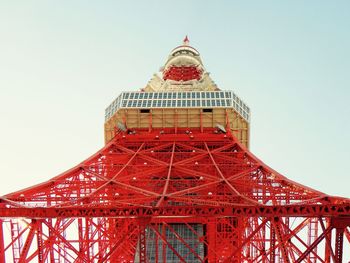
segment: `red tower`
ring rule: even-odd
[[[183,44],[172,51],[162,71],[156,74],[141,92],[123,92],[106,110],[105,137],[106,145],[92,156],[75,167],[43,183],[0,197],[0,262],[187,262],[191,263],[240,262],[342,262],[344,245],[349,249],[350,199],[330,196],[292,181],[270,168],[249,151],[249,131],[250,109],[235,93],[218,89],[203,66],[198,51],[191,47],[187,37]]]

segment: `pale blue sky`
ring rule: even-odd
[[[128,1],[0,1],[0,102],[0,195],[44,181],[82,161],[103,146],[104,109],[122,91],[141,89],[165,61],[170,50],[181,43],[184,36],[188,34],[192,45],[200,51],[206,68],[220,88],[234,91],[252,108],[251,139],[251,151],[269,165],[291,179],[330,194],[350,197],[349,183],[350,141],[349,107],[350,93],[350,30],[350,1],[214,1],[210,4],[204,1],[136,1],[132,4]]]

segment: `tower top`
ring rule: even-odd
[[[204,66],[199,52],[194,47],[190,46],[188,36],[187,34],[183,40],[182,45],[176,47],[171,51],[165,64],[161,67],[160,71],[156,73],[143,90],[148,92],[163,91],[203,91],[207,90],[212,91],[219,90],[218,88],[209,75]]]
[[[249,143],[249,129],[250,111],[248,106],[232,91],[221,91],[213,81],[203,65],[200,54],[194,47],[190,46],[188,36],[183,39],[183,45],[178,46],[171,50],[167,60],[160,70],[154,74],[151,80],[147,83],[146,87],[137,92],[133,91],[129,92],[123,92],[107,107],[105,115],[105,143],[111,141],[118,131],[137,129],[147,129],[151,131],[154,129],[178,129],[199,129],[203,132],[206,129],[218,129],[223,132],[233,130],[241,143],[248,147]]]
[[[187,35],[186,35],[183,41],[183,45],[188,46],[189,44],[189,39]]]

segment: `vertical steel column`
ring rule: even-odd
[[[245,234],[245,226],[247,223],[247,219],[246,219],[242,217],[237,217],[233,219],[235,222],[236,223],[231,222],[235,225],[235,230],[237,235],[236,240],[236,247],[241,246],[241,243],[242,245],[245,238],[244,236]],[[242,262],[243,260],[242,256],[244,255],[241,249],[238,254],[236,258],[235,262]],[[252,248],[251,244],[250,243],[247,247],[250,249]]]
[[[50,263],[55,263],[55,254],[54,245],[55,237],[52,230],[53,224],[52,219],[48,219],[47,223],[48,223],[49,227],[50,226],[48,230],[49,232],[49,241],[48,246],[50,258]]]
[[[37,226],[37,221],[36,219],[32,219],[30,225],[27,226],[28,232],[25,243],[24,242],[23,248],[20,254],[19,261],[17,262],[22,263],[26,262],[28,253],[31,246]]]
[[[318,218],[310,218],[310,220],[308,224],[308,236],[307,243],[309,247],[317,238],[318,234]],[[317,261],[315,254],[317,254],[317,245],[312,252],[313,252],[308,255],[308,262],[312,263],[316,263]]]
[[[332,235],[332,231],[330,231],[326,236],[325,253],[325,263],[330,263],[331,261],[331,255],[332,251],[331,244]],[[331,222],[329,218],[327,218],[326,221],[326,228],[328,228],[330,226]],[[325,228],[321,217],[320,222],[321,226],[323,231],[325,231]]]
[[[3,222],[4,221],[0,219],[0,263],[5,263],[5,257],[4,240],[3,223]]]
[[[289,263],[288,251],[286,245],[287,247],[287,242],[284,240],[282,231],[280,227],[280,220],[282,220],[281,218],[277,217],[275,217],[273,221],[273,224],[271,227],[273,227],[274,233],[277,234],[278,246],[279,244],[280,250],[280,256],[282,256],[283,260],[283,262]],[[272,221],[270,221],[271,222],[272,224]]]
[[[162,253],[163,263],[166,263],[166,259],[167,255],[166,250],[166,242],[165,242],[167,238],[166,235],[166,227],[164,223],[161,224],[162,228],[161,231],[162,231],[161,233],[163,237],[162,244]]]
[[[91,256],[94,256],[90,254],[90,244],[92,243],[90,239],[91,238],[90,235],[90,226],[89,222],[90,222],[89,218],[85,218],[85,231],[84,236],[85,234],[85,239],[86,243],[84,244],[85,246],[84,250],[85,250],[86,257],[89,259],[91,259]]]
[[[107,248],[107,247],[104,242],[106,242],[106,235],[103,235],[102,232],[102,227],[105,227],[108,223],[107,224],[107,219],[97,218],[98,222],[97,222],[100,227],[99,231],[98,232],[98,250],[99,258],[101,258],[105,255]],[[106,231],[107,233],[107,229],[103,229]]]
[[[272,221],[274,219],[271,219],[270,222],[270,252],[271,250],[270,257],[270,263],[275,263],[275,259],[276,251],[275,253],[276,248],[275,244],[276,238],[275,232]]]
[[[84,242],[83,227],[83,220],[82,218],[78,218],[77,222],[78,224],[78,237],[80,241],[78,245],[79,247],[79,253],[83,254],[84,255],[85,255],[84,250],[84,245],[83,240]]]
[[[262,261],[260,262],[264,263],[268,262],[268,258],[266,254],[266,250],[267,236],[266,223],[264,223],[261,230],[261,235],[262,243],[261,241],[262,247],[261,247],[263,254]],[[261,222],[260,225],[262,224]]]
[[[148,262],[147,258],[147,254],[146,247],[147,245],[146,238],[147,240],[146,233],[147,235],[146,231],[147,223],[145,219],[141,219],[140,221],[139,219],[139,262],[142,263],[146,263]]]
[[[336,228],[335,245],[335,255],[337,262],[335,263],[342,263],[343,251],[343,244],[344,228]]]
[[[42,263],[44,262],[43,257],[43,247],[42,230],[42,222],[39,220],[37,223],[37,240],[38,256],[38,263]]]
[[[213,263],[217,262],[217,257],[215,252],[217,248],[216,246],[217,228],[217,223],[215,220],[215,218],[212,218],[208,220],[206,229],[206,233],[205,233],[207,241],[208,241],[208,247],[207,251],[208,255],[208,261],[209,263]]]
[[[159,263],[159,239],[158,235],[154,234],[155,244],[155,263]],[[160,224],[156,224],[155,227],[156,228],[158,229]]]

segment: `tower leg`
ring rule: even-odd
[[[207,249],[209,250],[207,252],[208,254],[208,262],[211,263],[216,262],[216,256],[214,252],[215,252],[216,248],[216,221],[215,223],[214,219],[209,219],[206,226],[206,231],[205,236],[206,234],[206,239],[208,242],[208,247],[212,248],[212,250]]]
[[[147,222],[146,224],[145,220],[140,220],[139,225],[139,262],[142,263],[147,263],[147,256],[146,245],[147,247],[146,241],[147,237],[146,236],[147,233],[146,232]]]
[[[271,249],[270,258],[270,263],[275,263],[275,259],[276,251],[275,253],[276,248],[275,244],[276,238],[275,232],[272,221],[271,219],[270,224],[270,251]]]
[[[330,231],[326,236],[325,253],[325,261],[326,263],[330,263],[331,261],[331,256],[332,250],[331,245],[332,235],[332,231]],[[328,228],[330,225],[330,219],[326,219],[326,223],[327,223],[326,227]],[[322,219],[320,219],[321,226],[322,226],[324,232],[324,225],[322,221]]]
[[[337,262],[338,263],[342,263],[343,251],[343,243],[344,229],[342,228],[336,228],[335,245],[335,255]]]
[[[38,221],[37,232],[37,241],[38,257],[38,263],[42,263],[44,262],[43,257],[43,248],[42,231],[42,222],[40,221]]]
[[[5,263],[5,256],[4,241],[3,224],[3,220],[0,219],[0,263]]]

